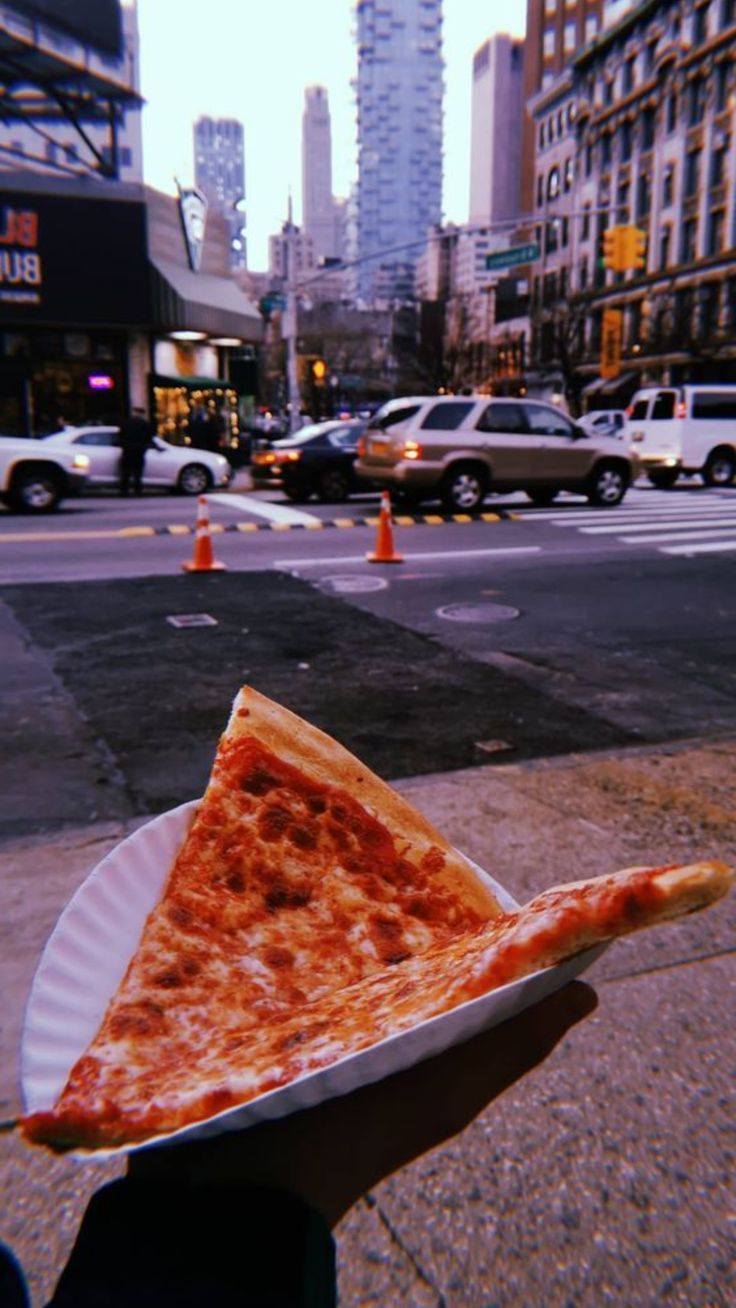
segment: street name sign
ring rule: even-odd
[[[540,255],[540,246],[536,243],[529,243],[524,245],[516,246],[503,250],[496,251],[485,256],[485,264],[486,270],[516,266],[531,263],[538,259]]]

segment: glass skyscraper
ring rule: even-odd
[[[356,7],[356,31],[358,51],[357,96],[358,176],[355,203],[356,278],[356,290],[362,300],[406,301],[413,298],[413,270],[429,228],[441,221],[443,97],[442,0],[358,0]]]

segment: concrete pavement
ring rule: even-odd
[[[582,1308],[684,1305],[712,1308],[736,1302],[733,1102],[736,894],[704,915],[616,943],[587,974],[600,994],[597,1012],[569,1034],[548,1060],[483,1113],[465,1132],[384,1181],[350,1211],[338,1228],[342,1308],[370,1305],[440,1308]],[[546,885],[635,863],[679,862],[712,855],[736,864],[736,739],[582,755],[402,780],[397,786],[455,842],[523,900]],[[3,998],[1,1096],[5,1119],[19,1111],[18,1053],[23,1007],[39,953],[63,904],[92,866],[136,823],[125,815],[70,830],[3,842],[5,893],[0,962]],[[36,1306],[50,1293],[91,1191],[120,1169],[116,1163],[81,1164],[28,1149],[12,1133],[0,1136],[1,1237],[14,1248],[29,1272]]]

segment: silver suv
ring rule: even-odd
[[[549,504],[560,490],[583,492],[594,505],[611,506],[619,504],[639,470],[635,457],[616,438],[589,435],[551,404],[523,399],[436,396],[403,398],[388,402],[374,415],[360,441],[356,473],[412,502],[440,497],[448,512],[478,510],[489,491],[524,490],[536,505]]]

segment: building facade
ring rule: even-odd
[[[119,53],[98,50],[82,43],[67,30],[44,23],[40,26],[20,14],[13,21],[14,31],[22,36],[24,23],[28,24],[29,48],[23,53],[19,50],[18,66],[24,56],[32,67],[33,58],[54,58],[62,71],[61,87],[75,83],[75,69],[82,70],[87,78],[101,77],[108,84],[133,93],[130,103],[103,110],[97,107],[80,116],[76,108],[68,115],[59,112],[58,103],[52,102],[47,115],[38,110],[24,119],[7,117],[0,120],[0,172],[22,169],[57,177],[85,176],[91,173],[114,178],[126,183],[141,183],[143,178],[142,132],[140,103],[139,44],[136,0],[122,0],[120,10],[122,37]]]
[[[546,90],[572,60],[576,53],[593,40],[603,26],[604,10],[612,0],[527,0],[526,34],[524,56],[524,101],[526,106],[541,90]],[[535,151],[534,128],[528,108],[524,115],[522,134],[522,159],[521,204],[523,213],[528,214],[533,210],[535,171]]]
[[[230,232],[230,266],[235,269],[247,267],[247,246],[246,241],[244,140],[242,123],[234,119],[215,119],[203,115],[194,123],[194,173],[196,186],[202,191],[211,207],[225,218]]]
[[[523,42],[501,33],[486,41],[474,54],[471,111],[471,145],[469,201],[469,223],[474,224],[500,224],[516,218],[520,212],[521,153],[523,112]]]
[[[359,0],[356,6],[358,177],[355,201],[355,256],[361,261],[356,268],[356,292],[362,302],[412,300],[414,292],[414,266],[429,228],[440,222],[442,199],[443,62],[442,58],[442,0]]]
[[[533,319],[536,356],[540,363],[559,361],[566,348],[575,386],[585,389],[587,401],[629,393],[641,383],[736,378],[736,3],[732,0],[652,0],[631,8],[576,57],[567,74],[532,103],[537,149],[535,196],[540,257],[534,269]],[[647,241],[641,267],[624,272],[608,271],[603,260],[604,233],[613,225],[634,224]],[[617,377],[600,377],[602,314],[613,310],[620,314],[621,360]]]
[[[305,103],[302,121],[302,224],[305,234],[311,238],[317,257],[341,258],[339,219],[332,191],[332,155],[330,111],[327,90],[321,86],[312,86],[305,89]]]

